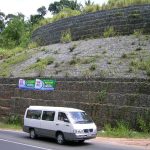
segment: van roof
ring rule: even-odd
[[[29,109],[38,110],[52,110],[63,111],[67,112],[76,111],[80,112],[78,111],[83,112],[83,110],[73,108],[65,107],[59,107],[45,106],[29,106]]]

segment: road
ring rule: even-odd
[[[27,133],[14,131],[8,131],[0,130],[0,150],[148,150],[146,149],[141,149],[143,148],[125,146],[119,145],[115,145],[102,142],[94,140],[89,140],[82,144],[72,143],[69,142],[64,145],[60,145],[56,144],[55,140],[50,139],[46,138],[39,138],[34,140],[30,139]]]

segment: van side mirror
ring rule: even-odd
[[[69,120],[66,118],[64,118],[64,122],[68,122],[69,124]]]

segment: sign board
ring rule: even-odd
[[[36,79],[35,85],[35,89],[40,90],[54,90],[56,85],[56,81],[55,80],[43,79]]]
[[[19,79],[19,88],[26,89],[35,89],[35,80],[34,79],[30,80]]]
[[[19,79],[19,87],[20,89],[24,89],[39,90],[47,90],[51,91],[55,89],[56,85],[56,81],[55,80],[45,79],[31,79],[29,80]]]

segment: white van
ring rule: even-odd
[[[78,109],[63,107],[58,107],[38,106],[29,106],[31,107],[27,108],[24,117],[24,124],[23,131],[29,133],[30,137],[31,138],[35,138],[38,136],[47,136],[45,137],[55,138],[58,144],[62,144],[66,141],[71,141],[84,142],[84,140],[95,138],[97,134],[97,128],[95,124],[88,116],[84,111]]]

